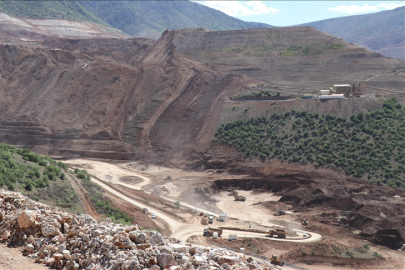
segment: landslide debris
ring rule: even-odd
[[[281,29],[254,29],[217,32],[198,29],[169,31],[164,32],[158,41],[147,39],[73,39],[50,37],[38,41],[38,45],[28,44],[22,45],[0,44],[0,141],[29,148],[39,153],[62,156],[82,156],[115,159],[125,159],[138,158],[181,165],[191,163],[195,166],[201,166],[201,154],[210,146],[225,107],[231,97],[246,86],[258,84],[257,80],[271,77],[270,87],[295,85],[299,90],[303,86],[318,89],[325,84],[329,86],[336,82],[350,82],[368,79],[367,85],[396,89],[403,86],[403,61],[385,58],[369,52],[359,52],[356,47],[308,27],[297,27]],[[269,46],[271,50],[264,52],[260,51]],[[234,50],[232,46],[240,47],[242,51]],[[314,48],[314,55],[307,47]]]
[[[209,268],[226,269],[275,269],[267,262],[262,262],[244,258],[229,250],[212,248],[192,244],[174,239],[163,237],[160,233],[153,231],[144,231],[138,225],[132,226],[125,226],[113,223],[108,218],[104,221],[99,223],[87,215],[74,215],[31,200],[18,193],[0,189],[0,227],[2,232],[1,241],[7,242],[9,247],[22,247],[24,255],[28,256],[37,262],[58,269],[124,269],[183,269],[205,269]]]
[[[172,42],[175,32],[165,32],[159,40],[153,44],[147,39],[117,40],[66,40],[48,39],[44,41],[43,45],[62,48],[57,50],[10,45],[0,45],[1,71],[0,86],[1,106],[0,139],[4,142],[34,148],[36,152],[58,155],[82,155],[115,159],[123,159],[151,155],[156,157],[153,151],[168,151],[188,156],[196,150],[203,151],[210,143],[216,128],[212,123],[216,123],[226,96],[233,90],[250,81],[246,77],[215,72],[199,63],[187,59],[177,53]],[[160,160],[166,160],[167,156],[159,155]]]

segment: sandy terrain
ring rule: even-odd
[[[20,248],[10,248],[4,245],[5,244],[0,244],[0,270],[49,270],[49,268],[43,265],[34,263],[32,260],[27,257],[23,256]]]
[[[188,172],[177,169],[162,168],[154,166],[148,166],[147,171],[139,171],[134,164],[122,164],[118,165],[99,161],[83,159],[77,159],[68,161],[69,166],[83,168],[97,178],[92,178],[92,181],[100,185],[103,189],[116,196],[140,208],[148,208],[150,212],[154,212],[157,216],[168,224],[171,232],[171,236],[179,239],[186,240],[190,237],[196,235],[201,235],[205,225],[201,225],[199,217],[189,218],[185,224],[162,211],[138,200],[134,200],[126,196],[105,184],[106,182],[110,184],[118,184],[132,189],[141,190],[143,186],[148,184],[153,185],[153,183],[160,180],[153,180],[169,173],[181,182],[193,184],[187,179],[194,179],[200,177],[209,177],[206,172]],[[268,193],[253,194],[248,191],[240,191],[240,194],[251,199],[245,202],[234,201],[233,196],[227,196],[227,193],[223,192],[213,197],[218,201],[217,205],[221,212],[229,213],[228,217],[240,220],[247,220],[265,226],[276,226],[276,224],[268,221],[272,216],[263,206],[254,206],[255,203],[270,201],[277,201],[279,198]],[[309,237],[303,237],[303,231],[297,230],[295,236],[289,236],[285,239],[272,238],[273,241],[286,241],[315,242],[322,239],[322,235],[312,232],[307,232]],[[223,237],[226,238],[231,234],[238,234],[247,237],[263,238],[268,239],[263,233],[245,232],[230,230],[224,230]],[[235,222],[230,218],[224,223],[218,223],[216,226],[248,229],[247,224]],[[176,181],[163,183],[166,188],[173,197],[180,197],[181,190],[176,189]],[[119,179],[125,176],[135,176],[140,178],[144,181],[133,184],[129,183],[124,183]],[[214,212],[201,209],[206,213],[219,217],[220,212]],[[180,201],[181,205],[188,207],[190,211],[195,207],[185,202]],[[291,219],[287,215],[279,218],[282,219]],[[145,166],[141,166],[141,170],[145,170]],[[175,201],[171,198],[167,198],[173,202]]]

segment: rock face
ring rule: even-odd
[[[216,249],[192,244],[171,238],[169,239],[154,231],[143,231],[138,225],[128,226],[113,223],[108,219],[99,223],[87,215],[74,215],[31,200],[16,192],[11,192],[0,189],[0,210],[4,217],[0,221],[1,241],[7,242],[9,246],[20,246],[24,255],[31,257],[37,262],[57,269],[74,270],[82,269],[91,270],[101,269],[118,270],[139,270],[143,269],[158,270],[168,269],[172,270],[215,269],[237,269],[241,270],[258,269],[275,269],[268,262],[264,263],[250,259],[246,260],[232,251],[224,249]],[[62,224],[64,228],[61,232]]]

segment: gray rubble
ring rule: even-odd
[[[0,189],[0,241],[5,242],[10,246],[20,246],[24,255],[33,258],[35,262],[59,269],[114,270],[158,270],[162,269],[179,270],[190,270],[197,269],[212,270],[216,269],[239,270],[248,270],[259,269],[270,270],[277,269],[269,263],[255,260],[250,257],[246,259],[232,251],[226,249],[212,248],[164,237],[159,232],[143,230],[137,225],[130,226],[112,223],[109,218],[99,223],[89,215],[74,215],[32,200],[19,193]]]

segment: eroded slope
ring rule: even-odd
[[[174,42],[178,51],[193,59],[200,61],[217,69],[228,73],[241,74],[272,84],[277,84],[295,86],[309,86],[319,91],[319,87],[328,87],[334,84],[366,81],[367,85],[371,86],[402,90],[404,78],[403,71],[405,67],[404,61],[384,57],[377,53],[369,52],[364,49],[330,35],[318,31],[311,27],[292,27],[290,28],[255,29],[216,32],[204,30],[177,30]]]

